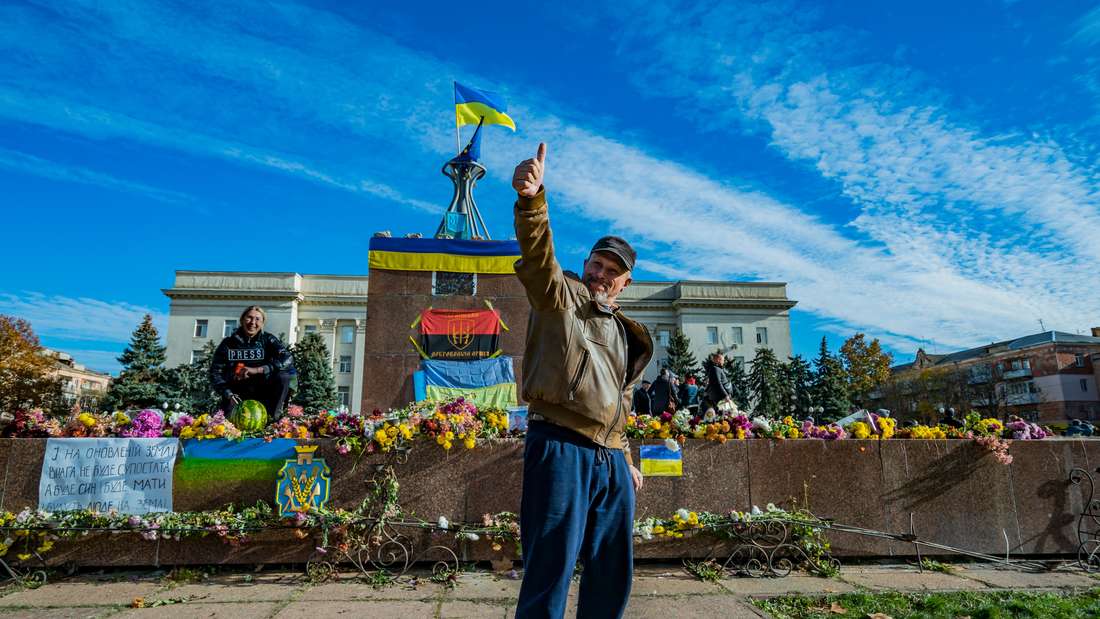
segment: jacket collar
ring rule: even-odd
[[[243,344],[253,344],[260,341],[265,332],[262,330],[257,333],[253,338],[249,338],[239,326],[234,332],[234,337]]]

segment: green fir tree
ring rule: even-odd
[[[769,418],[778,418],[781,414],[781,392],[782,386],[781,365],[771,349],[765,347],[757,349],[749,376],[749,384],[753,394],[754,404],[754,413]]]
[[[194,413],[211,412],[217,410],[221,400],[213,389],[210,382],[210,368],[217,345],[214,341],[209,341],[191,363],[178,366],[168,371],[168,380],[172,393],[168,401],[171,408],[178,404],[181,410]]]
[[[337,406],[338,401],[329,352],[321,336],[316,333],[308,333],[292,350],[294,365],[298,374],[298,390],[295,394],[293,401],[303,407],[306,412],[313,413],[332,409]]]
[[[151,315],[146,314],[138,328],[133,332],[130,343],[118,359],[122,367],[120,374],[111,384],[102,403],[103,407],[109,409],[150,407],[161,405],[171,394],[167,381],[164,367],[166,347],[160,343],[159,335],[153,323]]]
[[[698,380],[699,372],[698,363],[692,351],[690,338],[684,334],[682,330],[678,329],[669,337],[669,343],[666,349],[667,354],[665,366],[674,374],[684,380],[690,376],[695,376]]]
[[[785,366],[785,382],[789,390],[788,403],[790,409],[800,417],[810,416],[813,397],[813,384],[814,376],[810,364],[798,354],[790,358]]]
[[[748,411],[751,404],[751,391],[748,376],[745,371],[743,363],[732,359],[727,359],[724,370],[729,381],[730,387],[729,391],[731,398],[736,404],[739,410],[744,411]]]
[[[815,420],[821,423],[834,421],[848,414],[851,406],[848,394],[848,379],[840,358],[829,352],[826,338],[822,337],[819,354],[814,363],[813,405],[825,409]]]

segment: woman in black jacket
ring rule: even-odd
[[[238,328],[221,342],[214,354],[210,369],[210,377],[213,388],[222,398],[221,409],[228,414],[242,400],[252,399],[261,402],[265,407],[272,422],[281,416],[286,402],[293,369],[293,358],[286,346],[273,334],[263,331],[266,315],[263,309],[254,305],[245,309],[240,316]]]

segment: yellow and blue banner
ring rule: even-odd
[[[454,82],[455,96],[456,122],[458,127],[469,124],[499,125],[506,126],[515,132],[516,128],[514,121],[508,116],[503,98],[495,93],[476,89]]]
[[[504,409],[517,405],[517,392],[512,357],[502,356],[497,358],[465,361],[456,361],[429,359],[422,361],[421,368],[424,373],[426,397],[430,400],[446,400],[461,396],[473,402],[476,406]]]
[[[640,445],[640,453],[641,471],[644,476],[670,476],[681,477],[683,472],[682,463],[682,450],[673,451],[664,445]]]
[[[286,458],[294,456],[296,440],[279,438],[268,441],[256,437],[237,441],[223,440],[201,440],[193,439],[180,441],[182,448],[182,457],[175,469],[174,484],[185,491],[213,486],[238,485],[262,481],[269,483],[275,479]]]
[[[370,240],[369,251],[369,268],[411,271],[445,271],[465,273],[500,274],[514,274],[514,263],[521,257],[518,241],[503,241],[444,239],[375,237]]]

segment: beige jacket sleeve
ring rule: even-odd
[[[552,233],[550,228],[545,189],[540,187],[539,193],[530,198],[519,196],[515,204],[514,216],[516,238],[521,248],[521,259],[515,263],[516,274],[525,288],[532,307],[537,310],[567,309],[570,305],[570,297],[564,274],[555,256]]]

